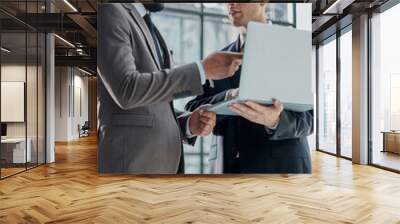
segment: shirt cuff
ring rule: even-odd
[[[224,99],[224,101],[227,101],[228,100],[229,92],[229,91],[230,90],[226,91]]]
[[[198,67],[200,75],[201,83],[203,85],[204,85],[206,81],[206,77],[204,68],[200,61],[197,61],[196,63]]]
[[[267,134],[272,134],[277,128],[279,124],[279,120],[273,127],[269,128],[265,126],[265,131],[266,129]]]
[[[190,115],[189,117],[186,121],[186,133],[185,133],[187,138],[189,138],[196,137],[191,133],[189,123],[190,119]]]

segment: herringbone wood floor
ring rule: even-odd
[[[56,163],[40,167],[10,178],[0,181],[0,223],[173,223],[374,223],[400,223],[400,175],[375,168],[366,166],[353,165],[348,161],[317,152],[313,153],[313,175],[294,175],[290,176],[272,175],[186,176],[120,176],[100,175],[96,174],[96,146],[94,138],[87,138],[81,141],[57,145]]]

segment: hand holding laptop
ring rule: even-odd
[[[268,128],[274,128],[278,124],[280,116],[283,110],[283,104],[278,100],[274,99],[272,105],[267,106],[256,103],[252,101],[246,101],[243,103],[235,103],[229,106],[230,109],[251,122],[263,125]]]
[[[266,110],[263,105],[274,105],[273,98],[279,99],[284,105],[286,110],[301,112],[312,110],[314,98],[312,88],[312,80],[311,61],[312,49],[311,32],[273,25],[253,22],[249,22],[247,29],[246,42],[244,49],[243,63],[241,69],[239,92],[236,97],[222,101],[213,105],[209,110],[215,112],[220,115],[239,115],[232,111],[228,106],[235,103],[240,103],[250,101],[257,103],[259,107],[254,104],[248,105],[244,108],[251,108],[254,113],[276,113]],[[273,120],[266,119],[260,120],[252,116],[251,119],[261,123],[271,124]],[[279,112],[280,106],[275,110]]]
[[[228,107],[229,109],[243,117],[248,120],[254,123],[260,124],[265,126],[268,128],[273,128],[278,124],[280,115],[283,110],[283,104],[278,100],[274,99],[272,105],[263,105],[256,103],[252,101],[247,101],[240,103],[234,103]],[[231,100],[238,96],[239,90],[237,87],[236,89],[232,89],[228,90],[226,96],[226,100]]]

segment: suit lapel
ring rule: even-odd
[[[141,17],[139,13],[135,8],[132,3],[121,3],[123,4],[125,8],[127,8],[132,17],[137,24],[141,31],[144,36],[145,36],[145,40],[150,50],[150,52],[159,70],[161,67],[160,63],[157,58],[156,49],[154,45],[154,42],[150,32],[145,22]]]

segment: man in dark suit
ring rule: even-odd
[[[275,100],[272,106],[268,106],[260,105],[253,102],[246,102],[242,104],[235,104],[230,108],[241,116],[217,116],[217,124],[214,130],[214,134],[218,136],[222,136],[223,154],[223,173],[311,173],[311,166],[308,143],[306,137],[313,132],[313,111],[301,112],[286,111],[279,101]],[[228,3],[229,15],[230,19],[234,26],[241,28],[241,32],[236,41],[227,46],[224,50],[235,52],[241,52],[243,48],[246,32],[246,27],[249,21],[266,22],[265,10],[267,3]],[[204,94],[195,98],[186,105],[186,110],[193,110],[202,105],[207,104],[214,104],[236,95],[241,73],[239,69],[233,76],[222,80],[214,81],[207,81],[204,87]]]

